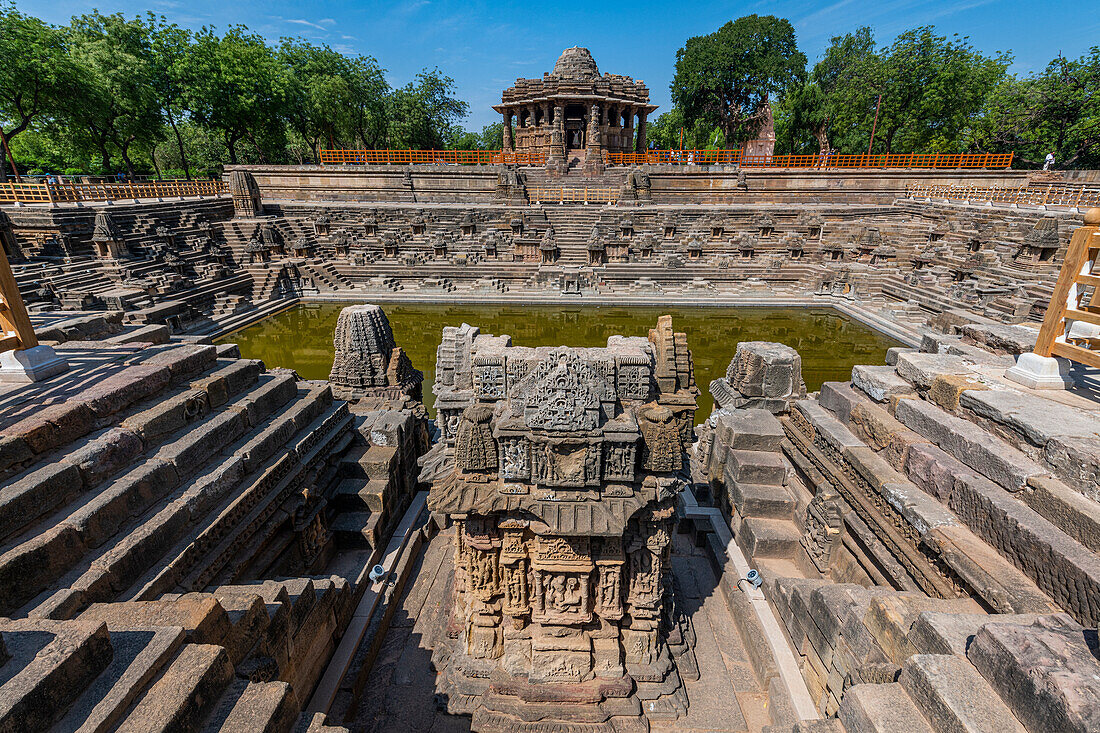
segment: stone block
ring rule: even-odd
[[[240,414],[228,411],[216,415],[198,425],[172,443],[166,445],[159,450],[156,457],[175,466],[180,473],[186,475],[198,470],[210,457],[230,445],[244,434],[246,427]]]
[[[934,611],[926,611],[921,613],[911,628],[908,637],[919,654],[950,654],[966,656],[967,650],[975,634],[988,623],[1004,623],[1028,625],[1041,618],[1043,614],[1021,614],[949,613]],[[1071,628],[1078,626],[1067,614],[1059,614],[1056,623]]]
[[[80,398],[88,403],[97,416],[101,418],[114,414],[132,404],[149,397],[163,389],[171,380],[171,372],[166,366],[142,365],[126,367],[123,371],[105,378],[90,386],[80,393]]]
[[[898,359],[901,354],[910,353],[917,353],[918,349],[910,347],[892,347],[887,350],[885,358],[885,364],[891,366],[896,366]]]
[[[1047,470],[973,423],[948,414],[926,402],[908,399],[898,401],[895,416],[900,422],[931,441],[958,460],[1011,491],[1018,491],[1025,486],[1028,478],[1046,474]]]
[[[42,731],[51,729],[54,723],[64,715],[69,703],[88,687],[110,662],[112,657],[111,641],[106,627],[101,624],[73,624],[59,630],[51,642],[26,666],[4,683],[4,694],[0,696],[0,731]]]
[[[64,462],[75,465],[79,468],[86,486],[94,486],[107,477],[131,465],[144,449],[143,441],[132,431],[122,428],[113,428],[71,452],[63,458]]]
[[[1100,441],[1088,438],[1064,437],[1051,438],[1043,450],[1043,461],[1054,470],[1065,482],[1090,500],[1100,503]]]
[[[1018,495],[1025,503],[1067,534],[1095,553],[1100,553],[1100,504],[1086,497],[1059,481],[1051,477],[1037,477],[1028,480],[1028,489]]]
[[[967,652],[968,658],[1023,725],[1030,731],[1062,731],[1081,733],[1100,729],[1100,663],[1097,659],[1096,634],[1077,629],[1047,628],[1041,620],[1032,625],[988,624],[977,633]]]
[[[891,684],[860,684],[852,686],[845,691],[839,707],[838,717],[847,733],[934,733],[932,728],[900,685],[892,682]]]
[[[732,482],[727,484],[727,489],[731,506],[736,509],[739,514],[745,517],[755,516],[772,518],[791,519],[794,506],[794,501],[783,486],[751,484],[739,482]]]
[[[927,397],[929,401],[952,413],[958,409],[960,397],[966,390],[971,392],[989,389],[977,375],[953,374],[943,374],[936,376],[928,390]]]
[[[0,488],[0,538],[7,538],[40,516],[67,503],[76,497],[84,488],[83,478],[79,469],[71,464],[57,462],[42,467]]]
[[[756,341],[739,343],[734,357],[727,369],[726,378],[732,387],[746,397],[784,398],[797,395],[801,387],[801,358],[794,349],[779,343]]]
[[[786,464],[781,454],[767,451],[754,451],[730,450],[727,455],[724,479],[728,487],[733,482],[749,484],[761,484],[775,486],[780,486],[785,483],[787,468]]]
[[[82,542],[91,547],[97,547],[150,506],[153,502],[172,491],[179,483],[179,474],[174,466],[157,459],[150,459],[119,478],[69,516],[64,522],[79,532]]]
[[[1089,413],[1040,397],[1011,390],[987,390],[983,391],[967,391],[961,394],[959,402],[962,407],[982,417],[1004,426],[1035,446],[1042,448],[1052,439],[1058,437],[1069,437],[1100,441],[1100,417],[1095,413]]]
[[[750,558],[769,557],[793,558],[802,552],[799,541],[801,537],[793,522],[786,520],[753,517],[745,519],[742,525],[743,530],[738,539],[740,546]]]
[[[860,403],[860,398],[848,383],[840,382],[824,382],[822,386],[817,400],[820,405],[836,416],[838,420],[846,424],[849,422],[851,410]]]
[[[973,666],[963,656],[918,654],[909,658],[904,666],[899,682],[936,731],[943,733],[1027,733],[1023,727]]]
[[[200,728],[202,722],[233,678],[233,666],[225,649],[215,645],[190,644],[183,647],[179,655],[136,705],[117,730],[121,733],[157,731],[164,733],[172,731],[194,730]]]
[[[152,366],[163,366],[168,368],[173,379],[178,379],[204,370],[214,363],[217,356],[216,347],[212,345],[196,344],[185,344],[183,345],[171,345],[147,358],[143,363]]]
[[[3,429],[0,434],[21,438],[32,451],[40,453],[65,445],[94,430],[96,416],[87,404],[81,401],[67,401],[67,402],[50,405]]]
[[[758,409],[739,409],[725,412],[719,416],[716,428],[718,437],[730,450],[761,451],[779,451],[782,443],[786,438],[782,426],[770,411]]]
[[[850,418],[851,429],[853,433],[864,440],[869,446],[877,451],[895,470],[902,471],[910,449],[913,445],[930,444],[926,439],[905,427],[884,410],[869,404],[859,404],[852,412]]]
[[[1004,324],[964,324],[959,329],[964,342],[978,345],[997,354],[1004,354],[1017,355],[1032,351],[1037,337],[1037,330],[1023,326]]]
[[[852,368],[852,384],[877,402],[888,402],[891,395],[904,395],[913,393],[913,385],[897,374],[897,370],[891,366],[877,366],[857,365]]]
[[[916,352],[899,355],[896,371],[899,376],[922,390],[929,389],[936,377],[944,374],[977,376],[966,360],[961,357],[952,355]]]

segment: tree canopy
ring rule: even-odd
[[[673,104],[680,109],[686,122],[703,121],[708,128],[719,128],[728,142],[740,142],[751,138],[756,134],[766,115],[765,109],[772,98],[785,96],[804,76],[807,59],[797,48],[794,30],[789,21],[771,16],[750,15],[727,23],[712,34],[690,38],[677,53],[674,78],[671,85]]]
[[[411,148],[443,147],[457,142],[477,148],[500,139],[500,132],[467,133],[457,125],[468,112],[467,104],[456,97],[454,81],[438,69],[425,69],[404,87],[391,88],[380,65],[372,57],[346,54],[299,38],[284,38],[275,46],[243,26],[190,31],[153,14],[132,18],[95,12],[73,18],[67,27],[55,27],[17,11],[13,3],[0,5],[0,100],[0,147],[9,146],[15,162],[23,172],[211,174],[223,162],[315,162],[321,149],[332,147]],[[0,162],[0,180],[7,176],[11,161]]]

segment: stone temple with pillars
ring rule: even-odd
[[[545,73],[541,79],[517,79],[516,84],[503,92],[501,103],[493,108],[504,116],[504,151],[537,153],[545,155],[551,168],[561,158],[581,157],[586,162],[586,170],[602,171],[602,151],[626,153],[645,151],[647,116],[658,107],[649,103],[649,90],[642,81],[618,74],[600,73],[589,49],[573,46],[563,51],[551,73]]]

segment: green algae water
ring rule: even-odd
[[[697,383],[701,390],[697,422],[704,420],[713,406],[707,389],[711,380],[723,376],[739,341],[759,340],[781,342],[796,349],[801,354],[804,379],[810,392],[819,389],[824,381],[847,381],[855,364],[883,364],[886,350],[899,343],[828,308],[761,308],[546,306],[502,305],[384,304],[397,344],[405,350],[415,367],[425,373],[424,400],[434,415],[432,390],[436,353],[443,327],[469,323],[485,333],[511,335],[514,346],[605,346],[609,335],[646,336],[661,314],[672,314],[674,330],[685,332],[693,355]],[[332,338],[339,312],[347,303],[316,303],[297,306],[220,340],[239,344],[243,357],[261,359],[267,366],[294,369],[304,379],[327,379],[333,360]]]

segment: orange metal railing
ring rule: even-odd
[[[0,203],[10,202],[31,203],[67,203],[85,201],[102,201],[128,199],[152,199],[168,197],[213,196],[228,192],[225,184],[219,180],[200,181],[170,181],[106,183],[0,183]]]
[[[907,186],[907,198],[916,198],[977,201],[996,203],[1032,206],[1096,207],[1100,205],[1100,187],[1083,185],[1049,184],[1030,184],[1017,187],[1009,187],[912,183]]]
[[[742,150],[651,150],[641,153],[607,153],[608,163],[622,165],[680,165],[693,164],[697,165],[736,164],[743,167],[764,168],[829,168],[852,169],[1008,169],[1011,165],[1014,154],[917,154],[791,155],[751,156],[742,154]]]
[[[368,164],[427,165],[487,165],[492,164],[541,165],[545,164],[546,154],[536,152],[515,152],[472,150],[321,150],[320,155],[322,165],[364,165]]]

